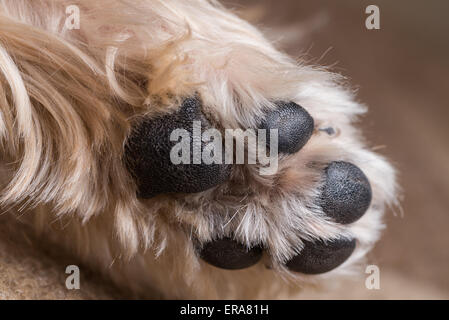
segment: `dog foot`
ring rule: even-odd
[[[146,295],[153,291],[170,298],[237,298],[278,297],[279,277],[304,285],[309,279],[318,279],[322,273],[347,272],[354,263],[361,260],[379,237],[384,209],[396,201],[395,173],[388,162],[368,148],[353,123],[365,110],[340,83],[341,76],[295,61],[277,50],[257,30],[228,11],[216,1],[149,1],[108,1],[108,11],[94,1],[82,1],[80,29],[69,31],[63,22],[67,17],[64,2],[48,6],[42,1],[2,1],[0,7],[7,31],[1,32],[0,61],[0,135],[3,151],[0,157],[1,186],[0,206],[17,208],[17,214],[38,231],[76,255],[85,263],[105,272],[118,284]],[[24,214],[25,208],[37,214]]]
[[[200,123],[201,130],[206,130],[212,127],[211,123],[203,113],[201,100],[197,97],[185,99],[177,112],[139,122],[127,142],[125,156],[127,166],[138,186],[138,197],[149,198],[162,194],[179,194],[200,193],[209,190],[215,190],[214,203],[233,195],[231,190],[242,180],[235,175],[238,165],[224,164],[224,157],[221,157],[222,162],[209,164],[200,159],[199,163],[193,165],[195,137],[193,133],[194,121]],[[300,235],[282,241],[286,242],[296,239],[295,247],[273,264],[279,263],[291,271],[306,274],[317,274],[329,272],[344,263],[355,251],[357,240],[344,226],[356,223],[368,211],[372,198],[372,191],[370,183],[364,172],[356,165],[347,161],[330,159],[321,165],[321,169],[312,168],[315,161],[311,158],[308,164],[313,172],[318,172],[319,180],[312,189],[314,196],[304,201],[303,210],[294,213],[297,219],[283,225],[289,232]],[[197,257],[218,268],[231,270],[248,268],[258,263],[262,258],[264,252],[277,251],[270,247],[270,240],[257,235],[259,240],[255,242],[247,237],[245,241],[239,241],[235,229],[224,233],[211,229],[209,239],[200,240],[197,234],[192,239]],[[299,155],[313,135],[320,136],[322,130],[316,130],[313,118],[305,108],[293,102],[274,102],[275,108],[267,111],[258,128],[269,130],[276,129],[280,162],[287,163]],[[171,139],[172,132],[181,129],[188,133],[189,164],[175,164],[170,156],[179,141]],[[266,212],[271,210],[268,204],[261,212],[252,212],[260,219],[277,219]],[[202,216],[220,220],[223,214],[219,212],[208,212]],[[287,175],[285,169],[273,178],[282,190],[280,180]],[[248,225],[249,234],[258,234],[257,225]],[[199,143],[202,152],[207,147],[203,138]],[[293,194],[295,201],[300,202],[304,195]],[[327,127],[326,134],[331,137],[335,132]],[[246,194],[255,192],[249,188],[244,188]],[[282,198],[277,198],[278,205],[283,206]],[[330,229],[329,236],[321,229]],[[282,236],[285,230],[275,230]],[[288,170],[296,170],[290,164]],[[227,185],[226,191],[219,187]],[[255,193],[253,201],[258,201]],[[266,143],[270,146],[269,138]]]

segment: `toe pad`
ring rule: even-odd
[[[304,108],[293,102],[275,102],[278,108],[269,112],[266,116],[265,120],[259,128],[268,130],[273,129],[278,129],[278,151],[282,153],[291,154],[295,153],[303,147],[312,135],[314,127],[314,120]],[[269,137],[270,135],[267,132],[267,144],[270,144]]]
[[[262,258],[262,248],[258,246],[250,249],[247,248],[242,244],[230,238],[224,238],[205,243],[199,251],[199,254],[202,259],[212,265],[219,268],[233,270],[247,268],[257,263]]]
[[[321,204],[323,211],[337,222],[343,224],[349,224],[359,219],[366,211],[370,204],[372,195],[370,185],[368,180],[364,173],[356,166],[347,162],[340,161],[338,162],[333,162],[325,169],[325,182],[321,197]]]
[[[339,239],[331,242],[318,241],[314,242],[304,241],[305,246],[299,254],[286,263],[286,266],[292,271],[307,274],[318,274],[327,272],[337,267],[347,260],[354,250],[356,243],[355,239],[350,240],[344,239]]]

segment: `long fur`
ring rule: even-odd
[[[108,275],[119,285],[151,297],[249,298],[289,296],[309,283],[352,272],[378,238],[383,225],[381,219],[385,207],[395,203],[396,193],[394,170],[384,159],[367,148],[359,131],[352,124],[366,108],[354,100],[352,92],[341,84],[343,78],[324,69],[293,60],[275,49],[259,32],[214,1],[201,0],[189,1],[161,0],[131,1],[1,0],[0,5],[0,129],[1,207],[31,225],[43,236],[49,238],[93,267]],[[334,127],[338,133],[331,137],[318,130],[298,154],[280,157],[277,175],[259,177],[257,166],[236,166],[228,183],[202,193],[185,196],[167,195],[144,201],[135,198],[136,186],[123,165],[123,147],[133,125],[141,118],[175,110],[180,98],[194,94],[200,95],[205,107],[204,112],[221,128],[253,128],[263,115],[263,110],[277,100],[294,101],[306,108],[315,120],[317,127]],[[367,214],[353,225],[341,226],[328,219],[314,202],[318,195],[322,170],[327,162],[344,159],[358,165],[369,178],[373,191],[373,201]],[[333,239],[341,236],[357,238],[357,249],[350,259],[334,271],[321,276],[305,276],[289,272],[282,264],[302,248],[302,239]],[[232,233],[247,246],[263,243],[269,250],[262,263],[242,271],[223,271],[201,262],[193,250],[192,237],[205,241]],[[65,27],[65,7],[78,4],[81,14],[80,30],[70,30]]]

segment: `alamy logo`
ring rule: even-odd
[[[66,7],[66,13],[68,16],[65,21],[65,26],[68,30],[79,29],[80,29],[80,10],[78,6],[76,5],[70,5]]]
[[[66,267],[65,273],[70,275],[66,278],[66,280],[65,284],[67,289],[72,290],[76,290],[80,289],[80,271],[78,266],[74,265],[70,265]]]
[[[373,29],[377,30],[380,29],[380,11],[378,6],[374,5],[370,5],[366,7],[365,12],[367,14],[371,14],[366,18],[365,23],[365,25],[368,30],[373,30]]]
[[[368,265],[365,270],[365,273],[370,275],[366,278],[365,283],[365,285],[368,290],[379,290],[380,288],[380,271],[378,266],[374,265]]]
[[[247,160],[246,164],[257,164],[261,165],[259,172],[262,175],[271,175],[276,173],[278,168],[278,129],[269,129],[269,137],[267,137],[267,129],[261,129],[256,130],[250,129],[225,129],[224,146],[224,151],[222,134],[219,130],[214,128],[208,129],[202,132],[200,121],[193,121],[193,128],[192,133],[184,129],[179,128],[172,131],[170,137],[170,141],[177,142],[172,148],[170,152],[170,159],[173,164],[224,164],[233,164],[235,159],[236,164],[245,164],[245,150],[247,150]],[[267,144],[269,144],[269,156],[267,156]],[[245,138],[247,142],[245,147]]]

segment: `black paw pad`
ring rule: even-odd
[[[343,224],[348,224],[360,219],[369,207],[371,201],[372,195],[370,184],[364,173],[356,166],[350,163],[340,161],[338,162],[332,162],[325,170],[326,179],[323,188],[321,198],[321,204],[323,211],[337,222]]]
[[[350,240],[344,239],[339,239],[331,242],[318,241],[314,242],[304,241],[305,246],[299,254],[286,263],[286,266],[292,271],[307,274],[318,274],[327,272],[337,267],[347,260],[354,250],[356,243],[355,239]]]
[[[194,161],[193,122],[197,121],[201,122],[201,132],[211,127],[209,122],[201,112],[201,101],[196,98],[187,98],[183,103],[179,111],[173,114],[161,116],[157,118],[144,120],[132,132],[125,146],[125,164],[135,179],[138,187],[138,197],[149,198],[157,194],[178,192],[189,193],[200,192],[215,186],[227,180],[230,174],[230,166],[223,164],[205,164],[201,157]],[[170,136],[175,129],[185,129],[188,133],[187,141],[189,145],[186,149],[191,151],[189,164],[181,163],[175,164],[171,161],[170,154],[173,147],[183,142],[182,137],[175,141],[170,141]],[[206,143],[200,141],[201,147],[201,152]]]
[[[269,137],[270,137],[268,129],[278,129],[278,151],[282,153],[293,154],[300,150],[310,138],[313,132],[314,126],[314,120],[304,108],[293,102],[280,102],[276,102],[278,109],[268,112],[264,121],[259,128],[267,130],[267,144],[269,145],[270,141]]]
[[[247,268],[257,263],[262,258],[262,248],[258,246],[249,249],[242,244],[228,237],[206,243],[199,251],[199,255],[203,260],[212,265],[219,268],[233,270]]]

